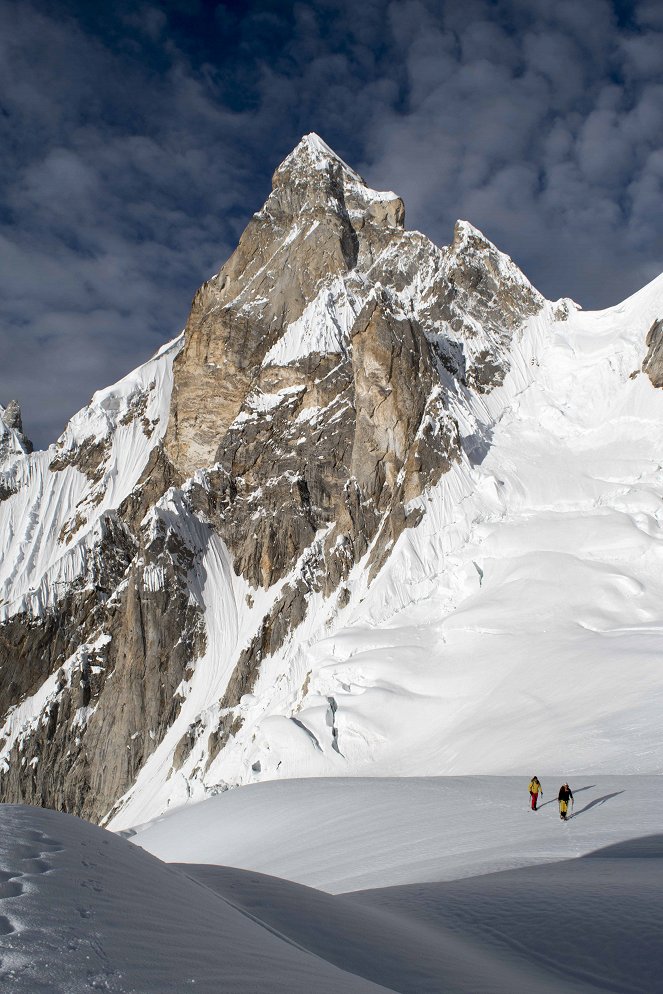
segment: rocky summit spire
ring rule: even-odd
[[[330,279],[348,279],[362,284],[364,274],[391,241],[403,234],[404,204],[394,193],[373,191],[316,135],[307,135],[274,173],[274,189],[262,209],[253,216],[234,253],[217,276],[202,287],[196,297],[186,330],[184,351],[176,363],[176,377],[171,420],[166,440],[166,451],[172,463],[185,477],[199,467],[212,463],[222,437],[241,410],[245,397],[260,379],[261,363],[289,326],[299,320]]]
[[[314,132],[305,136],[277,169],[273,177],[273,192],[265,207],[272,217],[282,214],[284,220],[290,217],[295,221],[303,215],[318,215],[332,212],[350,217],[361,223],[364,218],[375,223],[404,227],[404,207],[400,198],[391,191],[379,192],[371,189],[360,175],[349,166]]]
[[[312,132],[303,137],[293,150],[277,168],[274,174],[273,186],[280,185],[288,181],[297,170],[309,174],[313,172],[323,172],[330,169],[339,169],[343,171],[350,181],[361,184],[366,185],[361,176],[354,170],[328,145],[316,133]]]
[[[4,409],[0,404],[0,459],[12,453],[17,454],[29,454],[33,448],[32,443],[23,432],[22,418],[20,406],[16,400],[10,400]]]

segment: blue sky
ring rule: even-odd
[[[129,371],[182,328],[194,290],[230,255],[246,222],[268,195],[271,173],[304,133],[315,130],[377,188],[393,189],[405,199],[407,225],[424,231],[439,244],[449,243],[455,218],[467,218],[517,261],[534,284],[549,297],[571,296],[586,307],[608,307],[663,271],[663,5],[659,1],[573,0],[350,0],[234,2],[93,3],[71,0],[1,0],[0,10],[0,404],[16,396],[23,408],[25,429],[39,445],[49,444],[91,393]]]

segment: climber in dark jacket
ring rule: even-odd
[[[573,802],[573,795],[568,783],[564,783],[560,788],[558,795],[558,799],[560,812],[560,818],[567,821],[567,817],[569,801]]]

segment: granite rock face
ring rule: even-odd
[[[642,369],[649,377],[654,387],[659,388],[663,387],[663,319],[659,319],[654,322],[649,331],[646,340],[646,344],[648,351],[643,364]]]
[[[307,136],[275,172],[271,196],[251,221],[221,273],[203,285],[194,300],[182,343],[137,380],[102,393],[88,419],[49,452],[29,457],[15,408],[2,412],[15,460],[4,476],[12,529],[24,520],[36,563],[34,583],[19,602],[12,594],[12,578],[21,573],[21,551],[0,603],[1,799],[49,805],[99,820],[109,817],[131,793],[149,761],[160,769],[176,800],[206,782],[207,770],[243,729],[242,701],[252,694],[264,666],[297,637],[315,599],[343,608],[358,568],[369,585],[379,575],[404,530],[417,526],[426,510],[423,497],[462,456],[461,433],[449,398],[488,393],[502,382],[509,367],[512,338],[545,303],[512,262],[467,223],[458,222],[451,247],[440,249],[419,233],[405,231],[403,202],[393,193],[375,193],[315,135]],[[51,486],[65,493],[45,531],[35,527]],[[172,385],[157,380],[165,361],[172,363]],[[48,558],[38,543],[57,542],[59,551]]]
[[[275,393],[282,384],[287,386],[288,373],[279,373],[278,363],[270,363],[265,371],[263,362],[286,328],[301,318],[305,309],[337,276],[341,281],[355,273],[361,256],[364,267],[388,240],[390,231],[403,225],[403,203],[392,194],[375,197],[351,170],[314,138],[306,138],[275,172],[273,191],[262,210],[254,216],[240,240],[238,248],[216,278],[205,284],[196,295],[186,330],[185,346],[177,362],[170,421],[165,446],[167,454],[184,477],[213,461],[226,433],[254,391]]]
[[[445,254],[419,234],[405,232],[403,202],[392,193],[376,194],[315,136],[306,137],[275,173],[271,197],[249,224],[236,251],[219,275],[198,292],[187,327],[184,348],[175,363],[175,380],[165,452],[181,479],[213,463],[209,488],[233,509],[217,525],[234,556],[235,568],[253,585],[267,587],[287,574],[319,529],[349,519],[346,511],[348,482],[359,488],[364,520],[343,535],[340,524],[332,532],[332,542],[341,534],[357,549],[369,545],[384,519],[438,478],[459,454],[457,432],[438,394],[440,357],[458,355],[457,375],[482,392],[501,382],[507,367],[510,336],[522,321],[541,307],[543,301],[512,264],[469,225],[458,225],[453,246]],[[436,419],[433,433],[423,424],[429,416]]]

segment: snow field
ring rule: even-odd
[[[534,769],[518,777],[491,777],[333,778],[272,781],[227,791],[197,804],[188,805],[132,830],[131,840],[167,862],[227,865],[267,874],[334,893],[458,879],[579,857],[601,848],[659,832],[663,821],[663,777],[582,776],[568,779],[575,796],[574,816],[566,825],[559,820],[556,798],[563,776],[546,777]],[[536,771],[545,790],[541,810],[531,812],[527,784]]]
[[[367,994],[384,988],[350,975],[302,949],[255,921],[201,884],[110,833],[69,816],[41,809],[4,805],[0,807],[0,984],[2,990],[30,994],[78,994],[93,990],[132,994],[182,994],[187,991],[235,994],[306,994],[310,992]]]
[[[531,773],[520,778],[348,779],[277,781],[240,788],[164,816],[127,840],[56,811],[0,805],[0,987],[23,994],[78,994],[91,989],[128,994],[179,994],[190,989],[212,994],[244,994],[387,991],[405,994],[543,994],[615,992],[622,994],[657,994],[662,991],[663,855],[661,777],[583,777],[572,780],[576,809],[569,823],[559,821],[555,796],[561,778],[543,778],[543,807],[530,812],[527,785]]]
[[[562,776],[542,778],[544,794],[539,811],[531,812],[526,788],[531,774],[516,778],[497,777],[303,780],[273,782],[242,788],[164,816],[131,838],[162,858],[192,865],[191,874],[297,943],[392,990],[431,994],[441,991],[494,994],[617,991],[626,994],[662,992],[663,854],[661,777],[577,777],[570,782],[576,798],[570,821],[560,822],[556,797]]]

